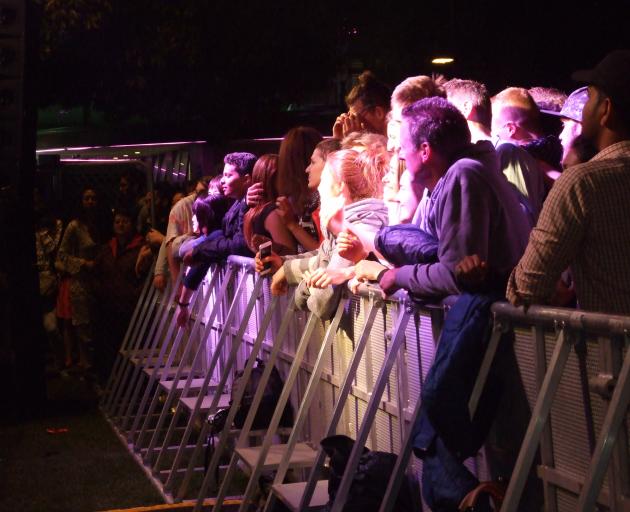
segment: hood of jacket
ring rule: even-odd
[[[344,217],[346,221],[353,224],[360,223],[379,229],[383,226],[388,225],[388,211],[387,207],[382,199],[370,198],[366,198],[344,206]]]
[[[493,171],[499,171],[499,164],[496,150],[491,141],[486,140],[482,140],[468,146],[457,155],[453,165],[458,161],[464,159],[475,160],[481,163],[486,169],[490,169]]]

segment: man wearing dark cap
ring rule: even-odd
[[[568,168],[557,181],[547,198],[537,224],[533,230],[525,253],[511,275],[506,295],[514,305],[555,303],[556,284],[562,271],[569,265],[572,270],[579,307],[586,310],[617,314],[630,314],[630,203],[630,50],[617,50],[607,55],[594,69],[575,72],[572,78],[588,86],[588,99],[582,113],[582,135],[600,151],[590,161]]]
[[[553,116],[559,117],[562,122],[563,127],[559,137],[561,143],[563,148],[562,162],[564,162],[571,148],[573,141],[581,134],[582,128],[582,113],[584,106],[587,101],[589,96],[587,87],[583,86],[573,91],[565,101],[560,111],[540,110],[544,113]]]

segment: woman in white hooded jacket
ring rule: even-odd
[[[274,274],[271,288],[273,293],[283,293],[288,285],[299,285],[295,297],[297,305],[302,308],[306,307],[324,320],[330,318],[336,309],[341,292],[341,284],[334,284],[323,288],[311,286],[311,277],[318,274],[319,269],[336,272],[337,276],[336,282],[343,282],[352,277],[353,263],[339,255],[336,242],[337,235],[342,231],[357,225],[365,232],[377,233],[380,228],[388,224],[388,210],[382,199],[383,184],[382,179],[388,168],[390,155],[382,146],[371,146],[360,152],[353,150],[342,150],[329,154],[322,175],[319,190],[321,201],[321,228],[327,235],[318,250],[311,257],[286,260],[281,268]]]

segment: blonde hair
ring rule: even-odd
[[[432,77],[424,75],[409,77],[396,86],[391,97],[391,108],[393,109],[397,106],[401,109],[414,103],[419,100],[427,97],[436,96],[446,98],[446,93],[444,86],[446,79],[441,75],[436,75]]]
[[[348,190],[348,194],[352,201],[370,198],[382,198],[383,190],[382,179],[388,169],[390,155],[383,146],[377,144],[371,146],[360,152],[352,149],[346,149],[330,153],[327,160],[334,181],[338,183],[344,183]]]
[[[538,107],[533,98],[525,88],[513,87],[508,87],[493,97],[492,99],[493,115],[496,108],[501,112],[504,117],[506,116],[512,121],[527,130],[536,133],[539,129],[539,124],[540,112]]]
[[[386,148],[387,144],[387,137],[380,134],[369,132],[351,132],[342,139],[340,147],[342,149],[353,149],[357,151],[361,151],[369,147],[379,147]]]

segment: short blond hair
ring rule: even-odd
[[[535,132],[539,130],[539,124],[540,112],[537,105],[527,89],[518,87],[509,87],[495,95],[492,99],[493,115],[498,111],[502,112],[502,116],[507,116],[509,120],[530,131]]]
[[[444,86],[446,80],[443,75],[438,75],[431,77],[424,75],[409,77],[404,80],[395,87],[391,97],[391,108],[393,109],[397,106],[401,109],[412,104],[421,99],[433,96],[438,96],[446,99],[446,93]]]

